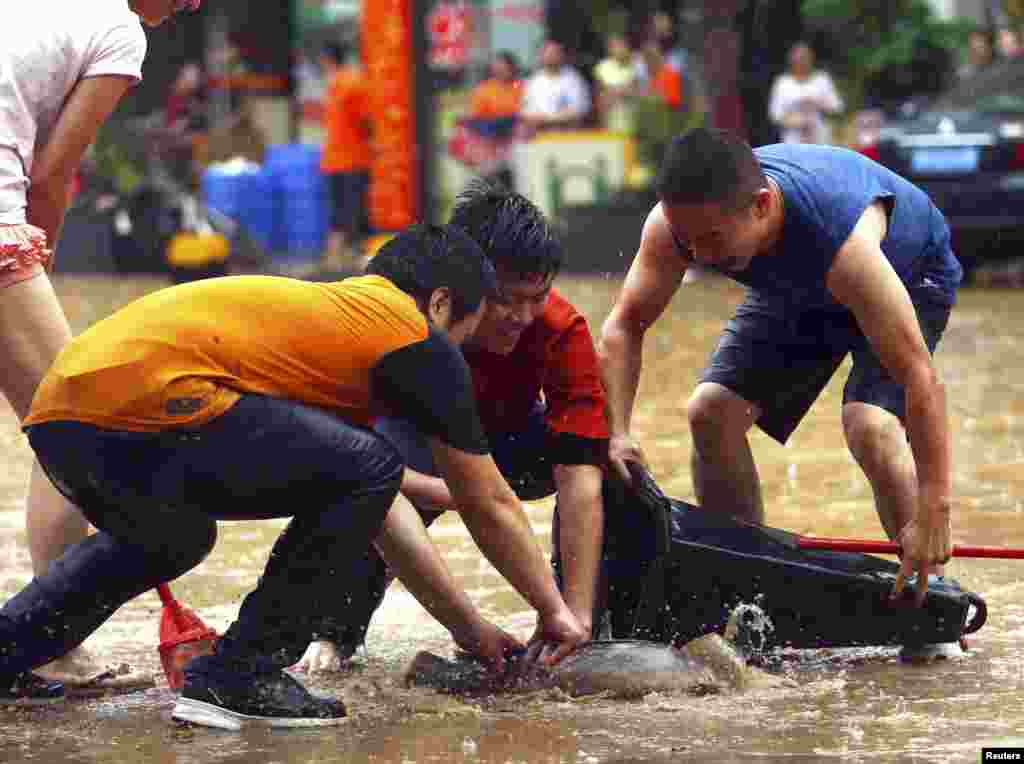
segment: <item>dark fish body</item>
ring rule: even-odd
[[[668,645],[637,640],[614,640],[588,642],[551,669],[536,666],[524,671],[513,665],[505,677],[496,677],[488,673],[484,666],[470,657],[449,660],[427,652],[420,652],[405,672],[406,685],[426,687],[457,694],[473,694],[521,690],[534,690],[557,687],[573,697],[605,693],[621,697],[638,696],[651,692],[705,692],[716,688],[714,676],[702,661]]]

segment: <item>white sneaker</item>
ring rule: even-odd
[[[900,660],[906,662],[929,662],[937,660],[953,659],[962,657],[966,654],[958,642],[947,642],[945,643],[935,643],[919,645],[904,645],[900,652]]]

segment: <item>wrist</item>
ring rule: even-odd
[[[458,619],[456,622],[448,626],[448,630],[454,641],[458,644],[463,645],[475,642],[476,636],[481,632],[482,628],[483,620],[478,613],[474,613],[467,617]]]
[[[948,519],[951,515],[952,503],[950,496],[950,492],[945,490],[934,490],[922,486],[919,490],[919,509],[922,514],[931,517],[944,518]]]

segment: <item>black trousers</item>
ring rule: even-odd
[[[400,486],[403,462],[395,448],[371,430],[351,426],[329,412],[288,401],[248,394],[223,415],[198,429],[145,433],[111,431],[76,422],[50,422],[27,428],[32,447],[54,483],[100,531],[74,547],[0,609],[0,677],[40,666],[80,644],[121,605],[157,584],[176,578],[200,563],[215,545],[218,520],[293,517],[275,544],[257,587],[244,599],[238,617],[218,644],[218,657],[237,671],[267,672],[293,664],[310,642],[315,616],[329,605],[336,610],[335,594],[341,582],[358,587],[351,577],[362,574],[362,563]]]

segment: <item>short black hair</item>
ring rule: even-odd
[[[348,46],[336,41],[326,41],[321,47],[321,55],[328,58],[337,65],[343,64],[347,57],[349,52]]]
[[[449,222],[464,229],[483,249],[484,253],[496,268],[502,271],[524,277],[540,276],[548,280],[553,279],[561,269],[564,259],[563,249],[552,227],[540,209],[523,195],[486,180],[479,178],[470,182],[456,198]]]
[[[365,273],[385,277],[424,306],[437,288],[446,287],[450,290],[452,301],[452,320],[457,321],[476,311],[483,299],[497,294],[497,282],[494,268],[484,255],[479,245],[461,229],[450,225],[414,224],[386,242],[366,265]]]
[[[656,191],[659,198],[668,205],[705,204],[719,204],[733,208],[742,208],[767,181],[763,171],[750,145],[736,134],[727,130],[699,127],[674,138],[666,151],[656,183]]]

